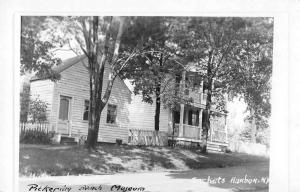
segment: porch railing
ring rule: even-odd
[[[183,124],[183,133],[182,137],[191,139],[195,139],[200,140],[201,138],[202,132],[202,128],[195,126]],[[212,127],[208,134],[208,139],[209,141],[222,142],[227,142],[227,134],[225,130],[215,130]],[[180,124],[175,124],[174,131],[174,136],[177,137],[179,136],[179,128]],[[172,133],[168,134],[171,135],[172,135]]]
[[[190,88],[189,89],[185,89],[186,96],[187,95],[189,96],[187,97],[193,98],[194,101],[198,102],[203,105],[205,105],[206,104],[207,94],[203,92],[199,92],[201,91],[198,89],[194,90]]]
[[[188,124],[183,124],[183,137],[193,139],[200,139],[200,137],[198,137],[202,134],[200,134],[201,130],[201,128],[197,126],[187,125]],[[179,126],[181,125],[176,123],[174,129],[174,136],[177,137],[179,136]],[[172,133],[169,134],[172,135]]]
[[[227,140],[226,136],[226,132],[224,131],[217,130],[213,130],[209,136],[209,140],[211,141],[218,142],[228,142],[225,140]]]
[[[198,139],[202,139],[198,136],[200,136],[201,128],[199,126],[195,126],[184,124],[183,125],[183,135],[185,138]]]

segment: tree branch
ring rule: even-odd
[[[102,99],[102,103],[104,107],[108,101],[109,98],[111,93],[114,81],[118,74],[117,73],[113,68],[112,70],[112,74],[110,74],[106,89],[105,93]],[[120,23],[116,40],[115,45],[113,57],[112,61],[113,63],[113,65],[115,65],[114,63],[117,59],[119,55],[119,50],[121,42],[121,39],[123,32],[124,19],[122,18],[121,17]],[[112,21],[112,16],[109,25],[107,29],[110,30],[110,26]],[[106,36],[105,40],[107,44],[108,42],[108,37]],[[103,50],[107,51],[108,47]],[[107,36],[108,32],[108,30],[106,34]],[[127,62],[123,65],[125,66]],[[115,66],[111,66],[112,68]]]

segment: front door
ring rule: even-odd
[[[70,134],[70,126],[71,102],[71,97],[64,96],[60,96],[59,114],[58,117],[58,132],[62,134]]]

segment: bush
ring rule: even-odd
[[[20,135],[20,143],[33,144],[50,144],[50,134],[45,133],[47,132],[36,130],[25,130],[27,131],[22,131]]]
[[[47,121],[47,114],[46,116],[47,107],[48,103],[44,101],[39,99],[40,98],[35,98],[35,99],[30,101],[29,106],[29,110],[28,114],[31,122],[35,123],[36,122],[43,122]]]

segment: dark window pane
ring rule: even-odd
[[[179,111],[175,111],[174,114],[174,122],[179,124],[180,122],[180,112]]]
[[[86,99],[84,104],[86,105],[84,107],[83,120],[88,120],[89,112],[89,101],[87,100]]]
[[[192,125],[194,126],[198,125],[196,123],[197,117],[196,112],[193,112],[192,117]]]
[[[193,125],[193,112],[194,111],[190,110],[188,112],[188,125]]]
[[[199,126],[199,110],[197,110],[196,115],[196,126]]]
[[[117,106],[115,105],[108,104],[107,113],[107,120],[106,122],[111,124],[115,124],[116,122],[117,109],[116,111]]]
[[[88,116],[89,112],[87,111],[85,111],[83,115],[83,120],[88,120]]]

